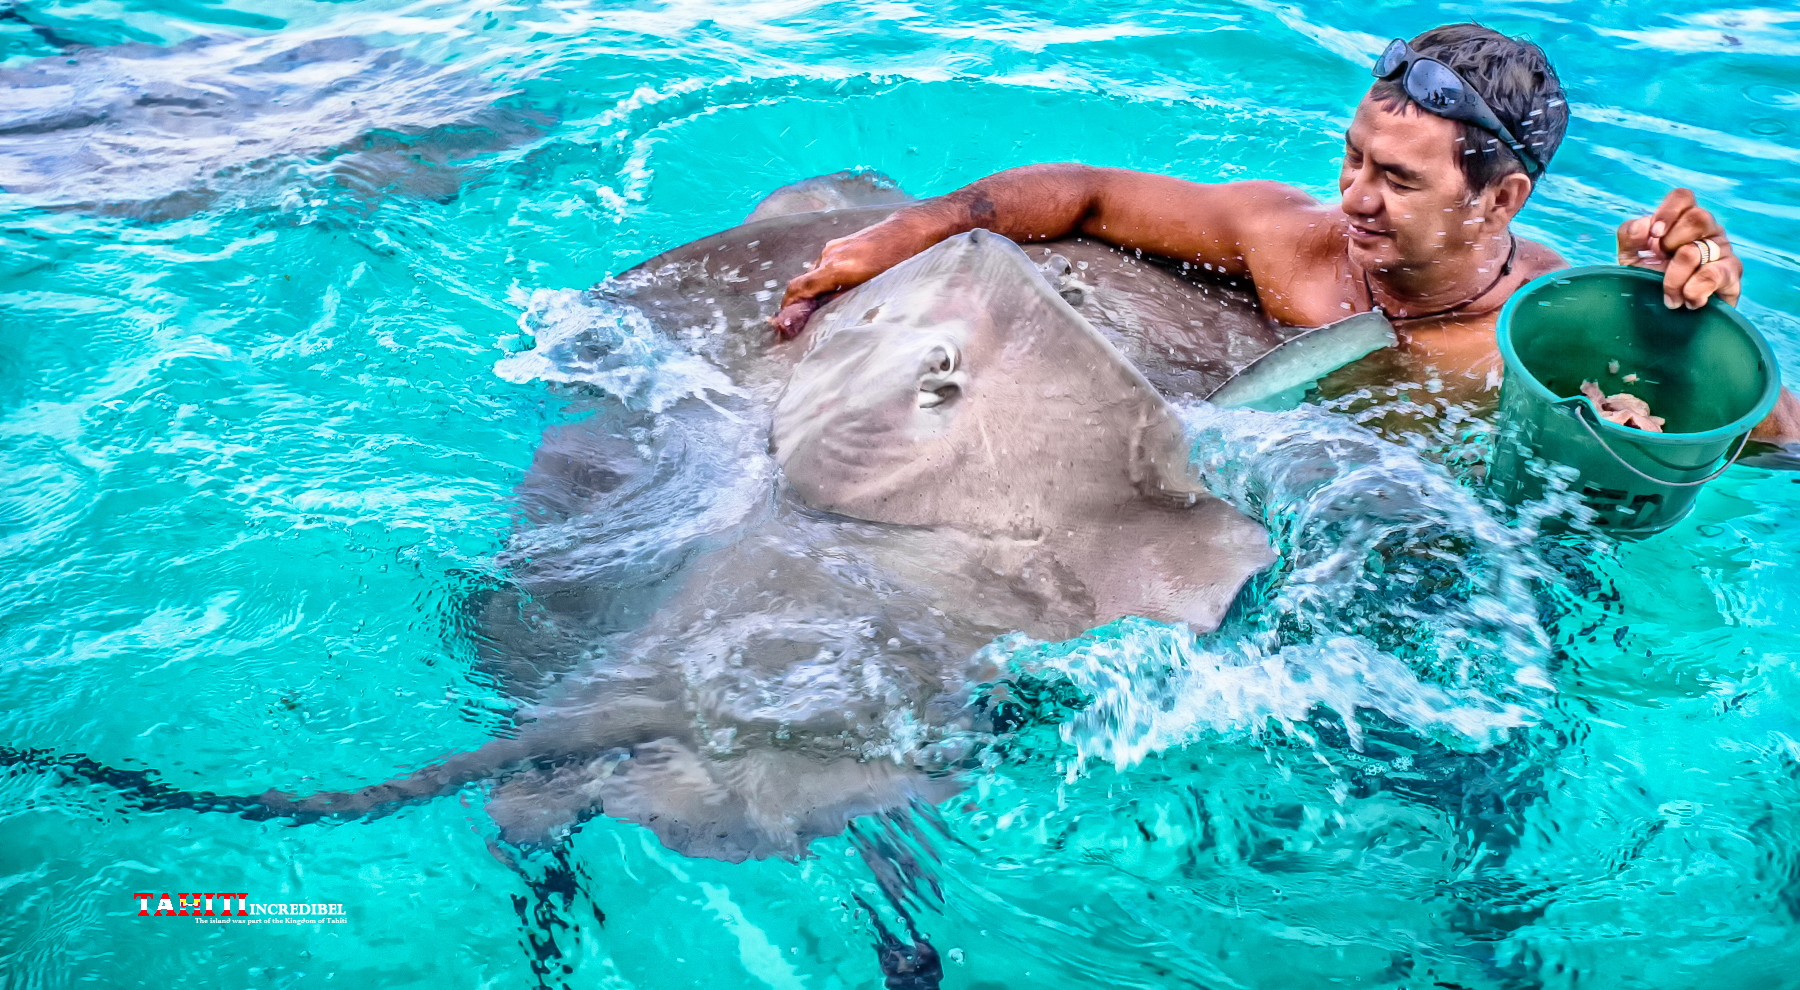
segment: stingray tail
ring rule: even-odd
[[[112,790],[134,808],[149,811],[185,810],[234,814],[257,821],[300,816],[294,813],[284,814],[260,797],[184,790],[163,782],[155,771],[119,769],[78,754],[57,754],[50,750],[0,747],[0,766],[7,773],[36,773],[55,778],[62,784],[98,786]]]
[[[521,762],[528,756],[527,745],[518,738],[500,738],[492,740],[475,750],[458,754],[402,777],[353,791],[316,793],[302,798],[276,789],[266,792],[260,799],[277,806],[292,808],[296,814],[337,818],[373,818],[456,791],[465,785],[496,776],[504,768]]]
[[[78,754],[58,754],[50,750],[0,747],[0,768],[7,772],[34,772],[57,778],[60,783],[103,787],[114,792],[134,808],[153,812],[178,810],[232,814],[253,821],[287,820],[292,824],[379,817],[407,805],[420,803],[492,775],[521,748],[516,739],[497,739],[475,751],[458,755],[395,780],[350,792],[323,792],[302,798],[274,789],[259,795],[230,795],[187,790],[165,783],[155,771],[119,769]]]

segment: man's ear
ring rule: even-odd
[[[1519,171],[1506,174],[1480,196],[1485,202],[1485,214],[1491,221],[1498,220],[1501,226],[1506,225],[1522,210],[1534,187],[1533,181]]]

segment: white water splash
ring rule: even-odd
[[[739,396],[744,394],[721,370],[669,340],[634,309],[599,300],[580,290],[538,289],[527,295],[515,287],[509,300],[524,309],[518,321],[521,331],[535,341],[535,346],[496,361],[494,372],[503,379],[521,384],[533,381],[587,384],[604,390],[632,409],[660,413],[681,398],[694,397],[706,402],[708,395]]]
[[[1555,578],[1530,547],[1540,515],[1527,513],[1509,527],[1473,491],[1457,483],[1442,467],[1351,422],[1312,407],[1282,413],[1223,410],[1197,403],[1184,411],[1184,419],[1195,440],[1195,464],[1210,489],[1268,527],[1281,558],[1278,590],[1258,620],[1264,647],[1273,647],[1301,631],[1371,633],[1370,639],[1407,641],[1413,666],[1444,684],[1481,683],[1492,689],[1534,691],[1549,688],[1541,669],[1550,641],[1537,619],[1531,584]]]
[[[1268,527],[1281,559],[1268,579],[1262,603],[1214,634],[1200,637],[1183,627],[1130,619],[1074,643],[1041,650],[1019,637],[995,645],[1027,669],[1060,671],[1093,700],[1061,728],[1076,755],[1071,774],[1091,759],[1127,768],[1148,756],[1213,735],[1259,739],[1271,729],[1312,738],[1303,724],[1323,708],[1342,718],[1352,747],[1362,748],[1358,712],[1374,712],[1455,749],[1484,749],[1531,722],[1553,687],[1543,669],[1550,643],[1538,620],[1532,582],[1553,579],[1530,548],[1532,520],[1508,527],[1442,469],[1344,419],[1314,408],[1273,415],[1197,404],[1182,411],[1196,444],[1196,466],[1213,491]]]
[[[1271,730],[1292,736],[1320,707],[1341,717],[1353,748],[1361,750],[1363,732],[1357,720],[1358,711],[1373,711],[1455,748],[1486,748],[1503,740],[1511,730],[1530,723],[1535,716],[1526,704],[1500,701],[1478,690],[1448,688],[1422,681],[1404,662],[1356,636],[1337,636],[1320,643],[1291,645],[1269,652],[1250,642],[1196,636],[1184,628],[1136,620],[1121,624],[1118,636],[1081,643],[1075,650],[1045,662],[1041,667],[1062,672],[1093,701],[1060,729],[1075,751],[1071,777],[1088,761],[1102,761],[1124,770],[1153,754],[1211,737],[1259,739]]]

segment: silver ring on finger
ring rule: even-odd
[[[1694,242],[1700,254],[1699,265],[1704,266],[1718,260],[1723,255],[1717,244],[1708,238],[1702,238]]]

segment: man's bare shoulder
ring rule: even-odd
[[[1259,220],[1323,208],[1317,201],[1300,189],[1274,181],[1254,180],[1207,183],[1154,173],[1109,168],[1091,170],[1097,177],[1101,197],[1114,207],[1129,207],[1132,213],[1170,217],[1198,214],[1205,215],[1230,214],[1241,230]]]
[[[1326,206],[1302,190],[1282,183],[1266,180],[1250,180],[1222,184],[1221,188],[1231,190],[1240,203],[1250,212],[1246,219],[1267,226],[1282,225],[1285,229],[1295,220],[1319,222],[1341,215],[1334,207]]]
[[[1346,219],[1339,209],[1316,202],[1302,192],[1272,184],[1260,205],[1250,211],[1242,242],[1246,263],[1266,311],[1279,321],[1296,326],[1316,326],[1337,319],[1361,302],[1360,282],[1352,294],[1346,272]],[[1273,198],[1282,192],[1292,193],[1279,201]]]
[[[1336,258],[1344,253],[1346,222],[1343,212],[1334,204],[1321,203],[1300,190],[1273,182],[1254,184],[1262,187],[1254,197],[1246,195],[1243,205],[1243,231],[1251,238],[1270,249],[1295,251],[1296,256],[1316,262],[1323,258]]]
[[[1523,238],[1519,238],[1519,257],[1517,268],[1527,280],[1555,271],[1571,267],[1569,263],[1555,250],[1541,243]]]
[[[1292,187],[1269,181],[1200,183],[1169,176],[1115,169],[1093,170],[1091,205],[1077,230],[1122,246],[1188,261],[1202,261],[1238,275],[1253,272],[1259,260],[1294,247],[1294,237],[1307,226],[1302,218],[1319,206],[1310,196]]]
[[[1103,183],[1117,187],[1123,192],[1154,195],[1179,190],[1194,194],[1222,197],[1246,204],[1254,204],[1273,209],[1319,208],[1318,201],[1298,188],[1271,180],[1247,180],[1207,183],[1157,173],[1115,168],[1097,168],[1091,170]],[[1050,168],[1068,166],[1044,166]]]
[[[1251,180],[1221,184],[1218,188],[1229,191],[1234,218],[1233,228],[1241,238],[1243,249],[1263,255],[1263,264],[1252,264],[1253,269],[1263,269],[1271,256],[1283,256],[1292,251],[1296,261],[1303,259],[1308,263],[1316,263],[1341,253],[1343,240],[1343,213],[1334,205],[1323,204],[1298,188],[1274,181]]]

